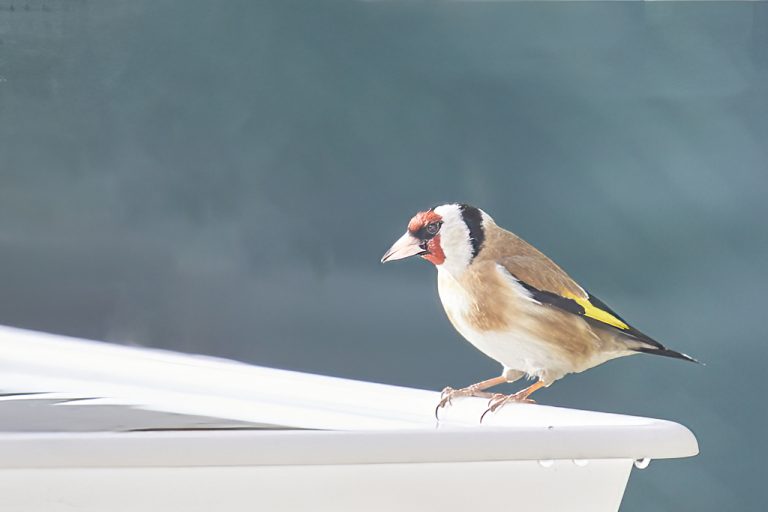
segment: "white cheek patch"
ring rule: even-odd
[[[461,214],[460,208],[457,204],[441,205],[434,209],[435,213],[441,216],[443,223],[440,232],[440,244],[445,256],[445,260],[442,267],[453,275],[456,276],[460,275],[472,260],[472,247],[470,241],[469,230],[463,220]]]

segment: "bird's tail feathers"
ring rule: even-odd
[[[692,357],[686,354],[662,347],[643,346],[633,348],[634,351],[639,352],[658,355],[668,357],[684,360],[703,365],[703,363]]]

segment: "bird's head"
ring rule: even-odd
[[[464,204],[445,204],[416,214],[410,221],[406,232],[385,254],[380,261],[385,262],[416,256],[420,256],[437,266],[444,268],[453,274],[462,272],[480,251],[484,242],[486,222],[491,221],[490,217],[480,209]]]

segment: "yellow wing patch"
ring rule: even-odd
[[[610,313],[603,310],[593,305],[589,300],[566,292],[564,296],[578,303],[585,311],[584,315],[600,322],[625,330],[629,329],[628,325]]]

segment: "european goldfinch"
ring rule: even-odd
[[[550,385],[567,374],[581,372],[615,358],[643,352],[697,362],[689,356],[669,349],[631,326],[604,303],[586,291],[544,254],[514,234],[498,226],[488,214],[477,208],[464,204],[446,204],[416,214],[410,221],[406,233],[383,255],[382,263],[418,255],[437,266],[439,296],[449,320],[459,333],[477,348],[504,367],[501,375],[461,389],[445,388],[436,411],[462,396],[478,396],[490,398],[488,413],[509,402],[533,402],[528,397],[536,390]],[[515,381],[524,376],[537,379],[534,384],[512,395],[490,394],[485,389],[504,383]]]

